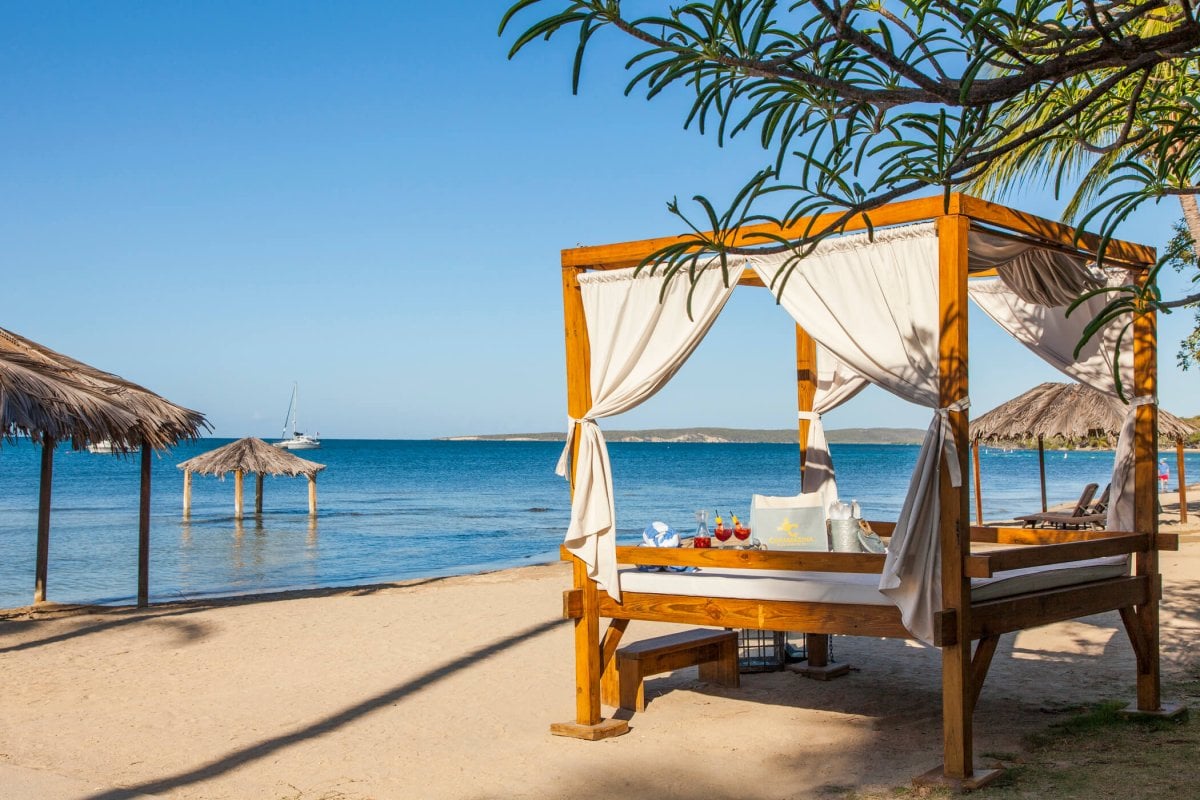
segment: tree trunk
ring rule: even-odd
[[[1200,246],[1200,204],[1198,204],[1197,195],[1180,195],[1179,200],[1182,207],[1184,220],[1188,230],[1197,246]]]

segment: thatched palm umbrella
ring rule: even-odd
[[[309,515],[316,515],[316,474],[325,469],[325,465],[303,459],[254,437],[247,437],[195,457],[177,465],[184,473],[184,490],[183,513],[186,518],[190,513],[192,473],[221,476],[233,472],[235,476],[235,519],[243,518],[243,478],[246,473],[255,473],[256,479],[255,514],[262,514],[263,474],[296,476],[305,475],[309,481]]]
[[[45,601],[48,565],[50,507],[54,449],[58,441],[69,441],[75,449],[107,439],[122,453],[142,448],[139,536],[139,568],[138,605],[148,604],[148,570],[151,449],[164,448],[182,439],[195,438],[207,423],[202,415],[172,403],[142,387],[110,373],[99,370],[0,327],[0,430],[5,436],[23,433],[42,445],[37,554],[34,603]]]
[[[974,458],[977,520],[982,524],[981,495],[979,485],[978,442],[1023,442],[1035,439],[1038,441],[1042,510],[1046,510],[1044,439],[1057,437],[1071,441],[1082,441],[1095,437],[1103,437],[1111,441],[1119,435],[1128,407],[1118,399],[1081,384],[1045,382],[971,421],[970,436],[974,444]],[[1158,409],[1159,439],[1172,439],[1177,443],[1180,490],[1184,493],[1183,440],[1197,431],[1194,427],[1168,412]],[[1181,513],[1186,515],[1186,503],[1181,494]]]
[[[137,423],[134,416],[114,403],[112,398],[75,382],[67,370],[48,366],[26,353],[6,348],[6,340],[0,334],[0,430],[6,435],[22,434],[39,443],[46,439],[71,442],[77,450],[96,438],[118,437]]]
[[[6,330],[0,328],[0,353],[24,356],[28,362],[50,373],[68,376],[77,387],[108,399],[134,417],[133,424],[99,437],[109,439],[115,447],[125,452],[139,449],[146,445],[156,449],[163,449],[181,440],[197,438],[202,427],[208,427],[203,414],[175,404],[147,389],[114,374],[103,371]],[[99,440],[93,436],[90,441]]]

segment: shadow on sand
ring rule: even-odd
[[[156,794],[203,781],[231,771],[245,764],[265,758],[283,749],[308,739],[324,735],[380,709],[388,707],[408,696],[421,691],[465,669],[478,667],[503,652],[530,639],[543,635],[564,624],[566,620],[555,619],[537,624],[509,636],[477,648],[401,684],[283,735],[273,737],[251,746],[234,750],[193,769],[139,784],[89,795],[85,800],[130,800],[142,794]]]

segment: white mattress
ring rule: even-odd
[[[780,600],[865,605],[894,605],[893,601],[878,591],[878,574],[806,572],[742,569],[706,569],[690,573],[645,571],[629,568],[620,570],[620,586],[623,591],[703,597],[714,597],[759,600]],[[996,599],[1036,591],[1062,587],[1127,575],[1129,571],[1128,557],[1121,555],[996,573],[995,577],[972,579],[972,599],[978,601]]]

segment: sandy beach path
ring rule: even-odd
[[[824,684],[786,672],[744,676],[741,690],[701,685],[693,668],[649,682],[647,712],[633,716],[631,734],[597,744],[549,736],[548,725],[573,716],[571,628],[559,616],[568,569],[557,564],[395,586],[206,604],[201,603],[0,620],[0,788],[0,797],[107,800],[152,795],[166,798],[328,800],[403,798],[765,798],[820,797],[848,788],[897,786],[940,762],[939,659],[937,651],[910,642],[836,637],[833,657],[856,668],[847,678]],[[1025,632],[1003,639],[976,712],[977,754],[1016,752],[1025,733],[1043,728],[1079,704],[1132,697],[1134,659],[1115,613]],[[1163,614],[1164,675],[1169,682],[1196,675],[1188,644],[1200,631],[1200,544],[1186,543],[1180,552],[1163,554],[1167,599]],[[661,634],[668,626],[634,623],[631,638]]]

